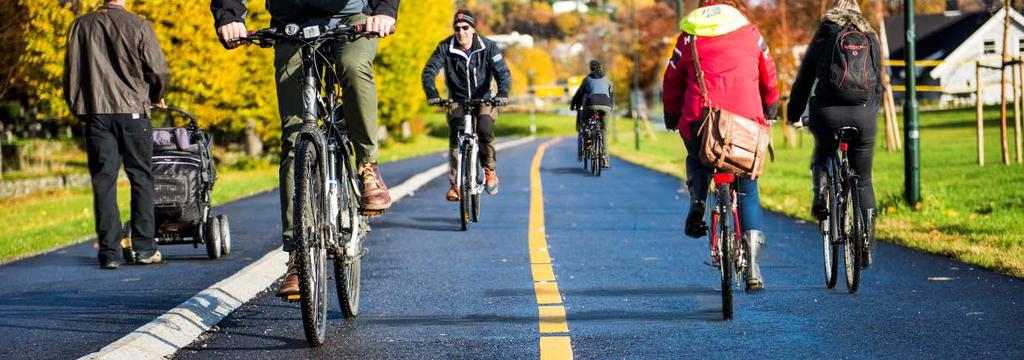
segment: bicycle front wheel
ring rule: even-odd
[[[732,320],[734,316],[732,287],[733,279],[733,268],[732,247],[735,241],[735,233],[730,229],[731,197],[731,190],[729,184],[723,184],[718,187],[717,193],[718,199],[718,222],[719,226],[718,243],[720,250],[720,257],[721,287],[723,320]]]
[[[324,180],[324,172],[319,159],[319,154],[316,144],[309,140],[301,140],[296,148],[295,167],[295,187],[293,216],[295,240],[297,244],[299,272],[300,304],[305,335],[309,344],[315,347],[321,345],[325,340],[327,313],[327,298],[326,294],[327,280],[325,265],[327,260],[324,233],[326,214]]]
[[[347,157],[340,157],[343,159],[338,166],[339,172],[337,177],[341,183],[339,191],[339,223],[341,227],[339,243],[342,247],[342,256],[337,256],[334,261],[334,277],[339,303],[343,317],[350,318],[358,315],[360,299],[361,259],[363,251],[363,241],[368,225],[359,214],[359,208],[357,192],[357,181]]]
[[[859,196],[856,190],[858,185],[856,177],[849,180],[850,187],[847,191],[847,200],[845,210],[846,225],[845,227],[846,233],[845,252],[844,250],[847,276],[847,285],[849,293],[856,293],[859,288],[862,266],[863,237],[864,233],[863,228],[863,217],[860,208],[860,201]]]
[[[476,179],[471,179],[470,172],[473,166],[470,154],[470,150],[466,149],[463,153],[461,159],[461,175],[460,202],[460,209],[461,231],[468,231],[471,215],[472,206],[471,202],[473,185]]]
[[[838,277],[839,249],[838,243],[839,235],[839,203],[836,194],[837,187],[835,187],[833,175],[829,175],[823,180],[828,182],[823,193],[829,212],[829,217],[819,222],[819,227],[821,231],[822,241],[824,271],[826,287],[830,289],[834,288],[837,282]]]

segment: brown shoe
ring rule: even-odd
[[[485,189],[488,194],[492,195],[496,195],[498,192],[499,184],[499,180],[494,169],[488,168],[484,168],[485,180]]]
[[[379,168],[377,162],[368,162],[363,164],[359,168],[359,173],[362,185],[362,197],[360,200],[360,207],[365,210],[375,211],[386,210],[391,206],[391,199],[388,190],[381,177],[379,172]]]
[[[460,196],[458,187],[454,184],[452,184],[449,190],[446,195],[447,200],[452,202],[460,200]]]
[[[288,266],[284,281],[277,290],[276,295],[278,297],[286,298],[293,295],[299,295],[300,291],[299,288],[298,269],[298,265],[295,252],[291,252],[289,257]]]

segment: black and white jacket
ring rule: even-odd
[[[474,44],[469,51],[462,51],[453,35],[440,42],[422,72],[422,79],[423,87],[428,99],[440,98],[438,91],[435,86],[435,80],[441,69],[445,70],[445,80],[450,98],[456,100],[479,99],[488,99],[492,97],[491,90],[491,82],[493,78],[497,83],[497,93],[492,96],[508,98],[511,84],[511,75],[501,51],[494,42],[476,34],[474,38]]]

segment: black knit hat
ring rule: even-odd
[[[458,10],[454,16],[453,21],[453,25],[460,22],[464,22],[468,24],[475,29],[477,25],[476,20],[471,12],[467,10]]]

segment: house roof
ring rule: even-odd
[[[949,12],[941,14],[931,14],[915,16],[916,47],[915,51],[919,59],[929,58],[935,54],[942,53],[934,58],[942,59],[951,53],[964,42],[992,17],[993,13],[985,12],[962,13],[956,12]],[[899,15],[885,18],[890,54],[890,58],[900,59],[904,57],[905,39],[902,35],[905,31],[904,18]]]

